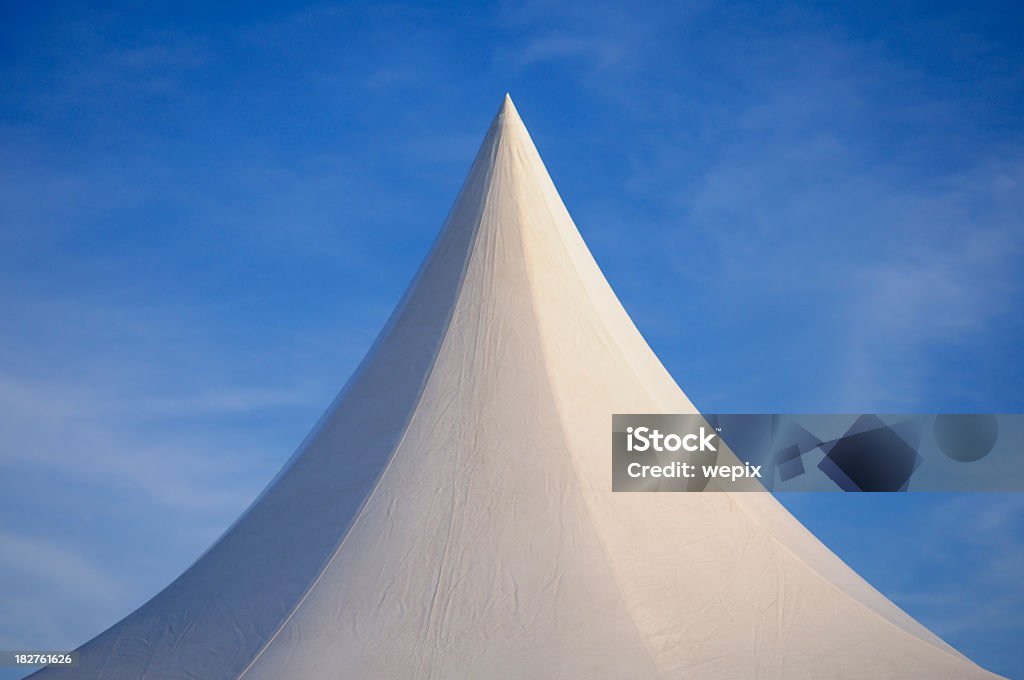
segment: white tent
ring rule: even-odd
[[[904,613],[848,568],[767,493],[611,493],[610,434],[612,413],[691,413],[695,409],[654,355],[617,301],[575,227],[513,105],[507,96],[485,139],[445,226],[404,297],[355,374],[296,454],[249,509],[193,566],[145,605],[81,648],[79,668],[41,670],[38,678],[182,678],[268,680],[330,678],[712,678],[993,678]]]

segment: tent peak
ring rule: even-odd
[[[506,92],[498,111],[492,124],[494,126],[516,124],[522,125],[522,121],[512,100],[508,92]]]

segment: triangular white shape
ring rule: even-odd
[[[384,330],[347,386],[285,468],[230,530],[182,576],[138,610],[81,648],[79,668],[41,671],[38,678],[197,678],[263,680],[334,678],[993,678],[917,623],[855,574],[766,493],[611,493],[610,414],[695,411],[626,315],[576,230],[512,102],[506,95],[440,236]]]

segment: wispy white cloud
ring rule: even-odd
[[[308,368],[315,358],[298,356],[309,349],[294,341],[285,355],[273,340],[264,348],[279,361],[268,361],[263,352],[229,352],[195,328],[213,329],[210,319],[196,310],[97,304],[82,296],[70,295],[62,302],[39,306],[32,315],[18,312],[25,325],[4,328],[5,343],[0,353],[0,533],[0,581],[19,586],[0,595],[0,609],[11,614],[0,618],[0,648],[63,648],[80,643],[131,610],[171,580],[219,535],[270,479],[337,388],[339,382]],[[288,376],[291,369],[304,378],[298,382]],[[249,362],[265,368],[255,372]]]
[[[961,348],[972,338],[980,337],[1011,313],[1024,292],[1024,279],[1017,264],[1024,255],[1024,237],[1018,222],[1024,210],[1021,188],[1024,177],[1024,156],[1013,161],[983,164],[960,175],[948,178],[929,190],[908,195],[883,187],[878,193],[880,207],[865,215],[904,237],[888,244],[882,231],[877,252],[864,258],[848,272],[851,284],[844,294],[847,316],[841,328],[847,340],[841,344],[844,374],[838,382],[850,409],[869,404],[884,408],[926,408],[927,392],[945,366],[931,363],[933,349],[945,347]]]
[[[920,532],[914,537],[919,561],[909,574],[929,574],[920,581],[908,577],[895,595],[900,601],[925,613],[940,635],[970,635],[981,637],[997,632],[1004,641],[1013,632],[1024,635],[1024,620],[1020,617],[1024,596],[1019,587],[1020,574],[1024,572],[1024,547],[1017,538],[1024,532],[1024,499],[1017,494],[955,495],[932,508],[928,515],[920,519]]]
[[[949,100],[880,102],[879,94],[901,82],[906,88],[922,88],[919,76],[868,47],[795,36],[764,38],[749,51],[748,67],[764,77],[737,95],[731,110],[714,103],[696,133],[683,126],[658,128],[657,145],[635,149],[630,191],[662,210],[627,255],[671,269],[686,289],[665,290],[651,325],[665,319],[665,304],[688,304],[693,287],[723,302],[747,323],[720,328],[721,333],[749,335],[755,347],[765,322],[759,318],[770,310],[770,329],[791,328],[790,340],[769,358],[802,375],[810,360],[822,381],[806,401],[822,409],[927,409],[936,375],[945,368],[933,352],[977,338],[1012,314],[1024,291],[1024,272],[1016,264],[1024,251],[1022,184],[1024,149],[1012,145],[957,157],[957,162],[937,166],[925,158],[945,141],[895,139],[886,147],[877,139],[887,117],[899,117],[902,125],[923,135],[938,120],[968,136],[971,124]],[[691,155],[695,133],[711,144],[711,154],[701,157]],[[972,396],[958,393],[946,396],[964,401]],[[770,341],[785,342],[786,335],[778,332]]]
[[[0,581],[6,584],[18,584],[18,588],[7,587],[0,595],[0,608],[7,613],[0,621],[0,645],[5,649],[40,649],[51,644],[55,650],[67,645],[77,625],[81,625],[81,612],[103,611],[109,603],[134,593],[116,567],[102,566],[54,538],[24,535],[0,529]],[[55,602],[63,603],[59,610],[51,604]]]
[[[655,37],[659,20],[649,12],[637,12],[627,6],[608,3],[569,3],[542,0],[523,3],[508,3],[502,6],[501,21],[511,29],[514,37],[499,56],[500,60],[516,69],[527,69],[533,67],[580,65],[589,76],[600,77],[627,73],[643,65],[647,42]],[[678,20],[679,13],[674,13],[674,18]]]
[[[50,539],[20,535],[0,529],[0,571],[17,572],[19,580],[30,579],[37,580],[46,586],[55,588],[63,595],[73,600],[109,597],[120,589],[117,578],[106,570]]]
[[[233,443],[211,436],[208,441],[202,441],[202,430],[193,426],[175,434],[165,431],[176,416],[163,410],[161,434],[149,438],[139,422],[148,417],[150,424],[160,415],[131,407],[131,400],[102,404],[83,394],[74,395],[75,384],[36,384],[0,380],[0,438],[0,466],[11,476],[23,475],[26,469],[48,471],[50,475],[67,480],[82,480],[128,499],[137,506],[141,502],[162,504],[176,510],[229,512],[242,507],[254,491],[251,476],[260,469],[252,463],[267,462],[270,452],[259,449],[246,451],[246,441],[240,438]]]
[[[72,10],[62,15],[56,26],[61,40],[76,47],[73,57],[36,65],[30,79],[22,62],[0,64],[8,86],[19,95],[21,108],[31,106],[41,111],[66,114],[80,107],[114,103],[127,97],[152,97],[185,96],[183,85],[192,74],[206,66],[213,56],[212,47],[197,36],[170,29],[132,31],[129,41],[112,40],[112,36],[122,36],[131,20],[126,13],[110,9],[85,13]],[[29,38],[46,41],[51,36]]]

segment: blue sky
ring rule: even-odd
[[[344,382],[401,293],[447,212],[502,93],[510,90],[570,210],[612,285],[665,364],[698,406],[709,412],[1024,411],[1024,43],[1021,11],[1010,3],[690,4],[680,7],[559,2],[421,5],[109,3],[106,9],[57,2],[4,4],[0,33],[0,587],[0,647],[63,647],[79,643],[141,603],[189,564],[270,479]],[[974,659],[1001,673],[1024,678],[1024,500],[1019,496],[918,495],[902,497],[797,496],[784,501],[828,544],[886,594]]]

